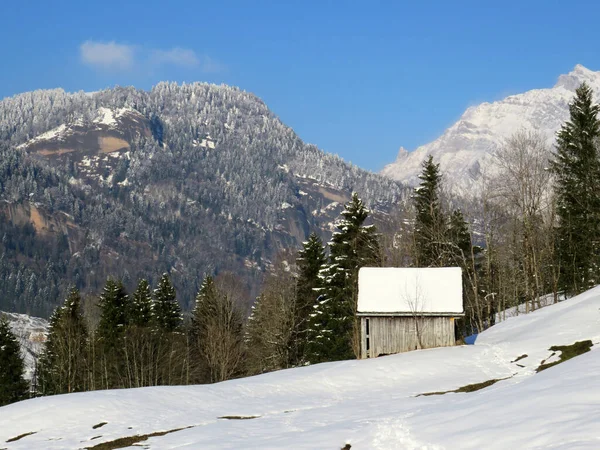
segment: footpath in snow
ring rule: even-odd
[[[327,363],[211,385],[102,391],[34,399],[0,408],[0,449],[73,449],[88,448],[124,437],[172,431],[138,442],[146,449],[339,449],[350,443],[352,449],[505,449],[509,448],[598,449],[600,444],[600,352],[596,351],[600,338],[600,287],[567,301],[507,320],[479,335],[474,345],[425,350],[367,360]],[[539,363],[558,361],[560,351],[553,356],[550,347],[590,339],[594,345],[591,351],[538,373]],[[501,380],[486,388],[473,392],[419,396],[425,393],[440,393],[491,380]],[[27,433],[34,433],[11,442],[6,441]]]

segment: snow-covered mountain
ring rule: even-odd
[[[476,186],[483,173],[493,171],[491,155],[507,138],[520,129],[536,130],[546,138],[549,146],[554,144],[555,133],[568,118],[568,104],[572,100],[576,88],[583,82],[587,82],[595,92],[596,101],[600,101],[600,72],[592,71],[578,64],[570,73],[560,76],[554,87],[546,89],[536,89],[520,94],[510,96],[500,101],[482,104],[468,108],[459,120],[444,132],[442,136],[430,143],[422,146],[411,152],[401,148],[395,162],[386,166],[380,173],[396,180],[412,185],[417,185],[419,181],[417,177],[421,170],[421,165],[428,155],[432,155],[438,163],[450,186],[461,191]]]
[[[12,332],[16,335],[21,347],[21,353],[25,363],[26,371],[26,378],[31,380],[40,353],[46,340],[49,325],[48,321],[44,319],[23,314],[9,313],[0,311],[0,316],[4,315],[8,319]]]
[[[210,385],[148,388],[91,392],[32,399],[0,408],[0,445],[8,450],[39,448],[49,449],[116,448],[139,445],[149,449],[362,449],[505,449],[510,448],[597,449],[600,424],[600,351],[596,351],[600,340],[600,286],[579,296],[497,324],[478,336],[474,345],[431,349],[365,360],[326,363]],[[589,351],[538,373],[539,365],[558,361],[563,353],[551,346],[566,346],[586,340]]]

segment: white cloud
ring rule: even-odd
[[[155,64],[159,65],[168,64],[190,67],[197,67],[200,63],[199,58],[193,50],[176,47],[169,50],[153,50],[151,54],[151,61]]]
[[[87,41],[80,45],[80,56],[83,63],[93,67],[105,70],[128,70],[132,68],[134,64],[135,54],[135,47],[130,45],[118,44],[114,41],[105,43],[93,41]]]
[[[193,50],[180,47],[175,47],[167,50],[161,49],[150,49],[139,46],[120,44],[113,41],[105,43],[94,41],[87,41],[80,45],[80,51],[81,61],[85,64],[98,69],[113,71],[124,71],[133,69],[146,70],[153,67],[176,66],[196,69],[206,73],[215,73],[225,70],[225,66],[206,55],[199,55]]]

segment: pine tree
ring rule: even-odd
[[[587,84],[583,83],[576,91],[575,100],[569,105],[570,119],[562,127],[558,134],[556,152],[551,167],[555,177],[555,192],[557,200],[557,213],[559,221],[557,232],[557,251],[561,269],[559,281],[561,290],[569,294],[576,294],[588,289],[599,282],[600,220],[600,164],[598,156],[597,142],[600,135],[600,122],[597,117],[600,107],[592,103],[593,91]]]
[[[172,332],[178,329],[182,322],[181,310],[176,297],[176,292],[169,278],[168,274],[164,273],[162,276],[154,293],[154,299],[153,318],[156,325],[161,331]]]
[[[364,266],[378,266],[381,262],[379,243],[374,225],[364,225],[369,213],[357,194],[353,193],[352,197],[342,213],[342,217],[336,225],[337,231],[333,233],[330,248],[329,260],[319,274],[324,287],[318,291],[320,295],[311,317],[308,350],[308,358],[311,363],[355,358],[359,351],[359,332],[356,314],[358,287],[358,270]]]
[[[129,297],[122,283],[109,279],[106,283],[98,305],[101,311],[99,323],[96,332],[97,338],[109,347],[117,346],[121,336],[130,322],[130,313],[131,311]]]
[[[309,319],[317,303],[317,299],[319,295],[316,291],[320,286],[320,280],[319,275],[327,259],[322,241],[316,233],[311,233],[307,241],[303,243],[303,247],[298,253],[297,263],[298,271],[296,312],[294,338],[296,348],[295,365],[303,363],[306,359],[307,344],[308,340]]]
[[[433,156],[423,162],[423,169],[419,177],[422,183],[415,189],[413,200],[416,212],[414,232],[415,254],[414,264],[418,267],[433,267],[442,265],[443,242],[445,238],[445,221],[440,198],[440,194],[442,177],[439,170],[439,164],[433,163]]]
[[[47,395],[67,393],[82,391],[87,389],[88,373],[88,333],[86,324],[81,311],[81,299],[78,289],[72,288],[62,307],[57,308],[51,317],[49,330],[44,350],[39,360],[39,389],[42,394]]]
[[[11,330],[8,322],[5,317],[0,317],[0,406],[26,399],[28,396],[29,386],[28,382],[24,379],[24,363],[20,351],[20,347],[16,337]]]
[[[149,284],[145,279],[140,280],[136,289],[131,298],[131,312],[130,321],[132,325],[139,327],[145,327],[149,325],[152,319],[153,309],[153,302],[152,295]]]

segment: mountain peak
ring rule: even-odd
[[[600,79],[600,72],[596,72],[591,70],[580,64],[577,64],[572,71],[567,74],[560,75],[558,81],[554,87],[562,87],[568,90],[573,91],[578,87],[584,82],[588,82],[588,84],[592,84],[594,80]]]
[[[600,73],[578,64],[569,73],[561,75],[553,88],[536,89],[490,103],[484,103],[468,108],[457,122],[449,128],[436,140],[424,145],[409,153],[400,151],[395,162],[385,166],[381,173],[403,183],[415,185],[420,182],[418,176],[422,169],[421,163],[428,155],[432,155],[445,175],[448,183],[455,186],[457,192],[472,192],[479,187],[482,173],[491,173],[494,169],[492,156],[495,150],[501,147],[510,136],[521,129],[537,130],[546,141],[548,146],[552,145],[555,139],[555,133],[569,116],[568,104],[572,101],[576,89],[585,81],[593,90],[595,103],[600,101]]]

